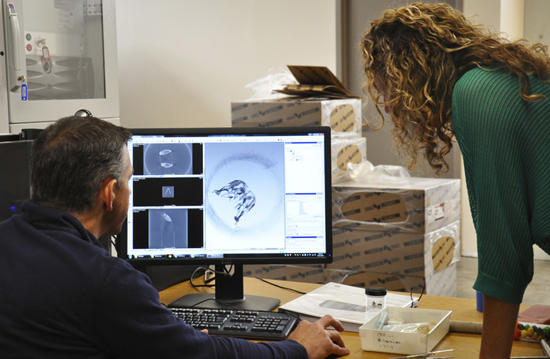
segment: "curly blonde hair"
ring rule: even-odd
[[[431,4],[416,3],[394,10],[387,10],[379,19],[372,22],[372,27],[363,35],[360,45],[364,58],[365,83],[363,87],[373,100],[380,115],[384,121],[379,105],[391,108],[391,118],[395,125],[393,132],[400,153],[409,157],[409,168],[415,168],[418,153],[424,152],[431,167],[439,174],[448,170],[448,164],[444,158],[452,149],[454,134],[451,116],[452,92],[457,81],[468,70],[478,67],[490,70],[505,69],[519,78],[519,92],[525,101],[536,101],[544,96],[530,93],[529,76],[533,75],[544,81],[550,80],[550,59],[547,53],[547,47],[541,44],[530,45],[522,41],[511,42],[496,34],[491,34],[486,27],[472,24],[457,10],[446,4]]]

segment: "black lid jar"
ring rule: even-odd
[[[366,295],[373,296],[386,296],[387,294],[387,289],[383,287],[378,287],[373,286],[365,288],[365,291]]]
[[[385,308],[386,304],[386,299],[387,289],[382,287],[365,287],[366,299],[366,311],[376,311]]]

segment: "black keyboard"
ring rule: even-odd
[[[262,311],[251,311],[220,309],[177,308],[176,308],[170,308],[176,317],[181,318],[185,323],[190,325],[199,330],[207,329],[209,334],[223,336],[228,336],[256,340],[282,340],[286,339],[296,324],[298,320],[297,318],[285,313]]]

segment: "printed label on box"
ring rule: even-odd
[[[444,219],[446,214],[445,207],[445,203],[442,203],[437,205],[429,207],[426,210],[426,215],[428,223],[429,224],[433,223],[439,220]]]

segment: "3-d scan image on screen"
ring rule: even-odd
[[[238,180],[233,180],[228,184],[218,190],[213,191],[215,194],[228,199],[234,206],[237,211],[237,213],[234,217],[236,223],[238,223],[241,217],[248,212],[253,208],[256,202],[256,198],[254,194],[247,185],[244,181]]]
[[[225,241],[225,247],[234,248],[249,248],[254,247],[254,240],[261,236],[272,236],[274,248],[278,247],[284,239],[285,234],[281,233],[284,208],[284,148],[282,143],[210,143],[205,146],[205,166],[206,220],[215,230],[208,234],[208,244],[217,241]]]

